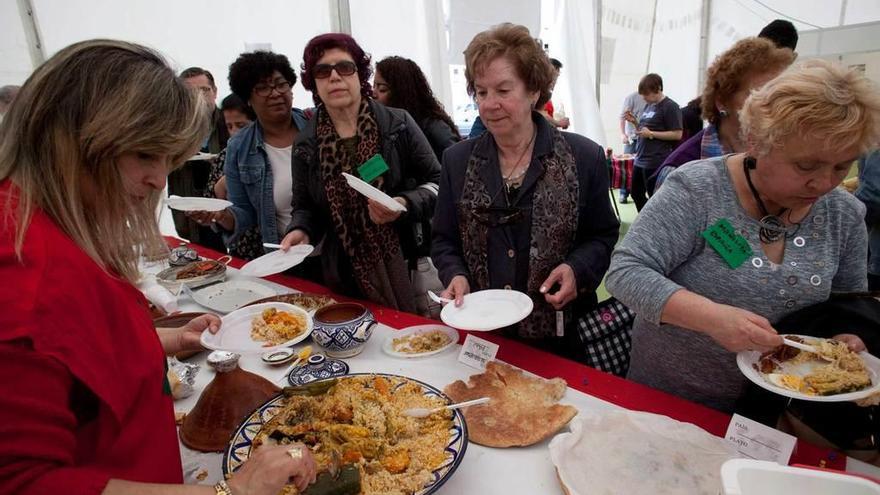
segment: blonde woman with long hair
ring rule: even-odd
[[[216,315],[204,316],[179,329],[154,329],[143,297],[135,287],[139,251],[161,246],[155,212],[168,173],[195,151],[208,126],[198,95],[180,82],[159,54],[141,46],[107,39],[76,43],[58,52],[31,75],[0,126],[0,294],[0,421],[7,429],[0,439],[0,486],[3,493],[32,494],[54,493],[155,494],[200,493],[277,494],[290,477],[301,489],[314,479],[314,463],[308,451],[297,446],[263,449],[239,473],[216,487],[182,485],[182,471],[170,392],[165,381],[164,354],[198,348],[199,334],[206,328],[216,331],[220,323]]]

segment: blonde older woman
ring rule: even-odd
[[[434,229],[432,257],[447,288],[444,296],[455,299],[457,305],[470,290],[514,289],[527,293],[535,303],[533,313],[509,333],[529,342],[568,356],[580,345],[571,326],[573,313],[596,305],[596,290],[607,268],[619,225],[610,205],[603,148],[583,136],[559,131],[533,109],[540,96],[549,94],[554,75],[548,57],[524,26],[503,24],[475,36],[465,51],[467,84],[478,105],[480,116],[489,131],[480,136],[454,145],[445,151]],[[556,311],[564,311],[568,328],[558,328]]]
[[[165,375],[164,354],[199,348],[199,336],[205,328],[219,329],[219,318],[209,314],[176,329],[154,329],[144,298],[133,284],[138,278],[138,249],[163,243],[154,214],[168,174],[196,150],[207,129],[207,116],[197,94],[178,79],[160,55],[137,44],[93,39],[61,50],[31,74],[0,130],[0,277],[7,282],[0,286],[0,390],[0,423],[12,426],[0,439],[0,492],[22,494],[69,493],[88,494],[277,494],[292,476],[301,490],[315,479],[315,466],[308,449],[298,445],[267,448],[228,480],[215,486],[181,486],[182,472],[172,399]]]
[[[695,162],[671,174],[663,188],[644,209],[613,256],[607,280],[609,291],[637,312],[629,378],[725,411],[732,411],[745,382],[737,368],[734,353],[747,349],[766,350],[782,343],[772,324],[793,311],[828,299],[830,293],[866,290],[866,248],[865,207],[838,187],[856,158],[880,138],[880,95],[865,77],[824,61],[812,61],[779,76],[748,96],[739,115],[746,152]],[[838,336],[857,349],[863,344],[854,336]],[[720,239],[731,249],[717,248],[709,239]]]

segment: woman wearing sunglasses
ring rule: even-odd
[[[427,140],[411,116],[403,110],[389,108],[372,99],[370,58],[352,37],[344,34],[331,33],[314,37],[305,48],[301,75],[304,87],[312,92],[316,105],[315,114],[297,141],[293,158],[294,180],[292,220],[281,249],[301,243],[321,244],[324,283],[336,291],[409,312],[415,312],[415,294],[409,273],[419,256],[426,256],[430,248],[429,222],[435,207],[440,166]],[[406,212],[395,211],[366,198],[347,185],[343,172],[359,177],[387,194],[406,208]],[[374,162],[361,166],[378,153],[387,165]]]
[[[193,215],[200,223],[217,225],[224,234],[226,246],[237,246],[243,235],[258,225],[263,242],[278,243],[285,234],[290,223],[292,187],[291,154],[294,141],[307,122],[302,110],[292,107],[292,86],[298,79],[286,56],[266,51],[243,53],[230,67],[229,82],[233,93],[246,102],[256,115],[256,121],[237,133],[229,140],[224,168],[229,201],[234,205],[218,213],[202,212]],[[251,257],[262,255],[261,245],[258,252],[251,252]]]
[[[494,289],[514,289],[528,294],[534,302],[534,312],[511,331],[512,335],[560,354],[572,356],[574,332],[564,328],[573,321],[572,313],[595,306],[597,299],[595,292],[609,264],[611,251],[618,236],[619,224],[610,206],[604,151],[599,145],[581,136],[557,130],[533,109],[541,96],[548,94],[553,81],[553,68],[546,54],[524,26],[504,24],[477,35],[465,51],[467,85],[489,132],[452,146],[445,152],[437,210],[435,215],[432,257],[447,288],[444,295],[461,305],[462,297],[473,290]],[[565,319],[558,327],[557,311],[563,311]]]

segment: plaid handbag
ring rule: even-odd
[[[611,297],[577,319],[576,326],[578,336],[583,347],[582,357],[588,366],[620,376],[624,376],[628,369],[630,359],[631,333],[635,313],[615,298]]]

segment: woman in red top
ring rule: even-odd
[[[315,464],[308,450],[298,446],[263,448],[233,478],[214,487],[184,485],[171,396],[165,382],[165,354],[198,347],[199,334],[206,328],[216,331],[220,323],[216,316],[204,316],[181,328],[154,329],[143,296],[132,284],[138,277],[138,248],[149,249],[162,242],[154,214],[169,171],[196,150],[207,129],[206,111],[198,96],[179,81],[160,55],[141,46],[117,41],[97,40],[78,43],[62,50],[32,73],[0,127],[0,287],[0,481],[0,493],[31,494],[62,493],[91,494],[276,494],[291,477],[301,490],[315,478]]]

